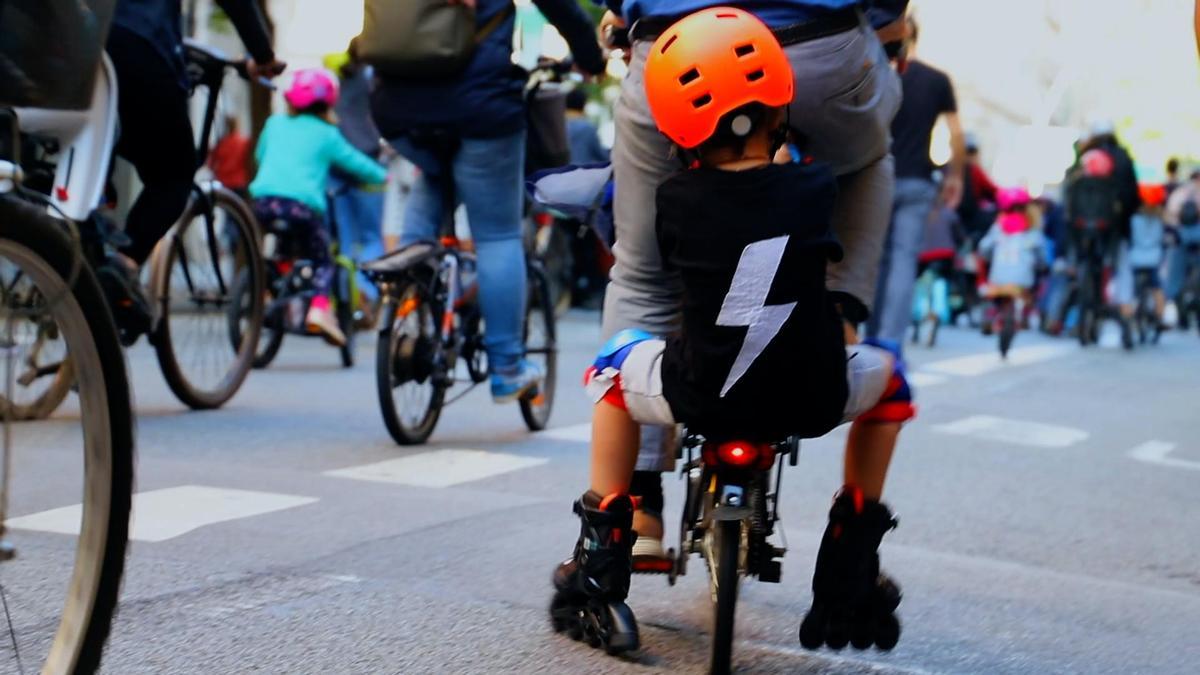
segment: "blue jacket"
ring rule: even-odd
[[[385,138],[394,138],[411,129],[430,128],[447,128],[465,137],[494,137],[512,134],[525,126],[524,94],[525,74],[511,62],[515,15],[509,17],[477,47],[465,71],[456,78],[446,81],[411,81],[382,78],[372,97],[372,109],[376,122]],[[587,72],[601,73],[605,66],[592,21],[575,0],[533,0],[537,7],[565,38],[579,67]],[[512,0],[477,0],[477,24],[482,25],[512,4]]]
[[[712,6],[733,6],[742,8],[754,14],[772,27],[790,25],[811,19],[818,13],[858,6],[864,10],[873,26],[879,27],[890,23],[902,15],[909,0],[671,0],[605,0],[610,9],[623,15],[629,24],[644,16],[679,16]]]

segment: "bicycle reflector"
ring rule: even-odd
[[[762,469],[770,468],[774,461],[774,452],[772,446],[766,444],[752,443],[744,441],[732,441],[719,444],[706,444],[703,450],[704,462],[709,465],[718,464],[732,467],[745,468],[756,467]]]

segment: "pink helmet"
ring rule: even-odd
[[[1031,200],[1029,192],[1024,188],[1014,187],[1012,188],[1002,188],[997,191],[996,204],[1000,211],[1005,212],[1024,207],[1028,205]]]
[[[304,110],[318,103],[323,103],[331,107],[337,103],[339,91],[336,78],[324,69],[314,68],[297,70],[293,76],[292,83],[283,96],[288,104],[298,110]]]
[[[1080,163],[1086,176],[1091,177],[1105,178],[1111,176],[1115,169],[1115,164],[1110,154],[1100,149],[1093,149],[1084,153],[1080,159]]]

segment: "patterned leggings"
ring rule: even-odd
[[[254,200],[254,212],[261,225],[269,232],[287,232],[284,236],[292,241],[301,243],[301,255],[310,260],[314,267],[313,288],[320,295],[328,294],[333,274],[333,260],[331,254],[331,240],[327,229],[324,224],[324,216],[298,201],[281,197],[262,197]]]

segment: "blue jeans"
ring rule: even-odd
[[[938,196],[937,186],[929,180],[910,178],[900,178],[896,180],[891,224],[883,257],[875,306],[868,325],[868,336],[902,345],[911,324],[914,288],[917,276],[918,261],[926,222]]]
[[[383,255],[382,226],[384,191],[361,189],[351,182],[336,176],[331,176],[330,184],[336,195],[332,205],[338,228],[339,247],[342,254],[357,262],[373,260]],[[365,275],[359,272],[358,287],[370,300],[376,300],[378,291]]]
[[[495,138],[464,138],[452,163],[452,175],[458,202],[465,207],[478,259],[478,275],[481,308],[486,327],[484,340],[491,368],[496,372],[515,368],[523,354],[522,328],[526,296],[525,252],[521,231],[524,187],[525,134],[523,130],[514,134]],[[435,155],[427,149],[413,145],[407,137],[391,140],[397,151],[421,170],[407,202],[401,244],[422,240],[435,240],[438,236],[444,207],[440,185],[449,178]]]

